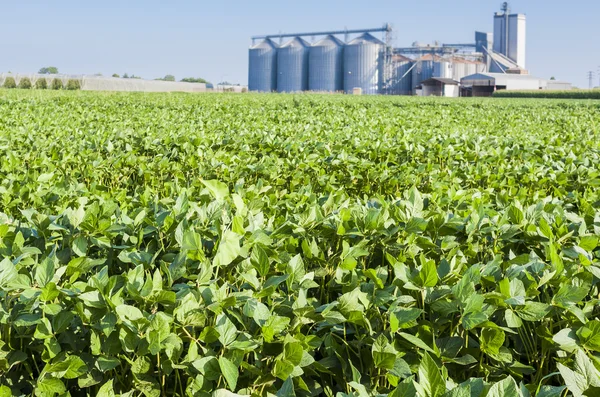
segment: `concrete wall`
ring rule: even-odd
[[[444,96],[447,97],[459,97],[460,92],[459,87],[458,85],[453,85],[447,84],[445,85],[444,86]]]

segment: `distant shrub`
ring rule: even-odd
[[[81,86],[79,80],[71,79],[67,82],[66,90],[77,90],[81,89]]]
[[[6,88],[12,89],[17,87],[15,80],[13,77],[7,77],[4,82],[3,87]]]
[[[245,87],[243,87],[241,91],[243,93],[247,93],[248,91],[249,90]]]
[[[521,91],[505,91],[507,90],[496,91],[492,96],[499,98],[539,98],[562,99],[600,99],[600,89],[596,89],[592,90],[535,90],[529,91],[525,90]]]
[[[23,89],[30,89],[32,88],[32,84],[30,79],[26,77],[22,78],[21,78],[19,83],[18,88]]]
[[[61,80],[57,78],[54,78],[51,83],[51,89],[56,90],[64,89],[63,88],[63,84]]]
[[[35,88],[38,89],[47,89],[48,87],[47,80],[44,78],[40,78],[36,81],[35,86]]]

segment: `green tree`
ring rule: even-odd
[[[122,78],[127,79],[129,78],[129,75],[126,73],[124,73],[122,77]]]
[[[202,78],[199,78],[187,77],[180,80],[182,82],[196,83],[200,83],[209,84],[209,81],[206,80]]]
[[[19,83],[18,88],[23,89],[30,89],[32,88],[32,84],[30,79],[26,77],[22,78],[21,78]]]
[[[111,76],[115,78],[120,78],[120,75],[115,73]]]
[[[57,74],[59,73],[58,68],[53,66],[48,66],[50,67],[45,67],[41,68],[38,72],[40,74]]]
[[[56,78],[52,80],[51,85],[51,89],[55,90],[59,90],[63,88],[63,84],[61,80]]]
[[[81,88],[79,80],[74,79],[70,79],[67,83],[66,88],[68,90],[78,90]]]
[[[12,89],[17,87],[15,80],[13,77],[7,77],[4,82],[3,87],[6,88]]]
[[[47,89],[48,87],[47,81],[45,78],[41,78],[36,81],[35,86],[36,89]]]

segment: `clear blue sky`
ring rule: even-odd
[[[310,0],[292,2],[284,0],[235,1],[231,0],[200,1],[186,0],[106,0],[102,1],[68,0],[0,0],[2,49],[0,59],[0,71],[35,72],[42,66],[57,66],[61,72],[94,74],[132,73],[149,79],[171,74],[179,78],[190,76],[206,78],[214,82],[225,80],[246,84],[249,36],[270,33],[372,27],[388,22],[395,26],[396,46],[409,46],[413,41],[472,42],[475,30],[492,31],[493,13],[499,9],[501,0],[423,0],[419,1],[387,0],[372,1]],[[596,74],[596,86],[600,59],[600,0],[559,1],[555,0],[516,0],[511,2],[512,11],[528,14],[527,65],[533,75],[546,78],[551,76],[572,82],[581,87],[588,87],[586,73],[592,69]]]

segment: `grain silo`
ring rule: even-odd
[[[391,74],[387,90],[387,94],[392,95],[412,95],[412,82],[411,69],[415,63],[411,59],[401,55],[395,55],[392,57]]]
[[[361,88],[363,94],[379,94],[382,86],[383,72],[383,57],[384,43],[367,33],[365,33],[346,44],[344,50],[344,89],[346,93],[352,93],[355,88]]]
[[[441,62],[442,58],[436,55],[427,54],[421,57],[416,60],[416,64],[412,71],[412,88],[415,92],[417,88],[421,83],[421,82],[434,77],[435,64]]]
[[[308,72],[309,50],[309,43],[299,37],[296,37],[279,48],[277,56],[277,92],[298,92],[308,90]]]
[[[486,71],[486,64],[480,61],[476,61],[458,57],[454,57],[451,61],[453,66],[452,74],[451,78],[456,81],[460,81],[464,77],[472,75],[478,73],[482,73]]]
[[[344,90],[343,77],[343,61],[344,43],[333,35],[329,35],[311,46],[309,53],[309,82],[308,89],[312,91],[329,92],[335,92]]]
[[[277,87],[277,55],[278,47],[273,41],[267,38],[258,44],[251,47],[249,51],[249,72],[248,87],[249,91],[270,92],[275,91]]]

